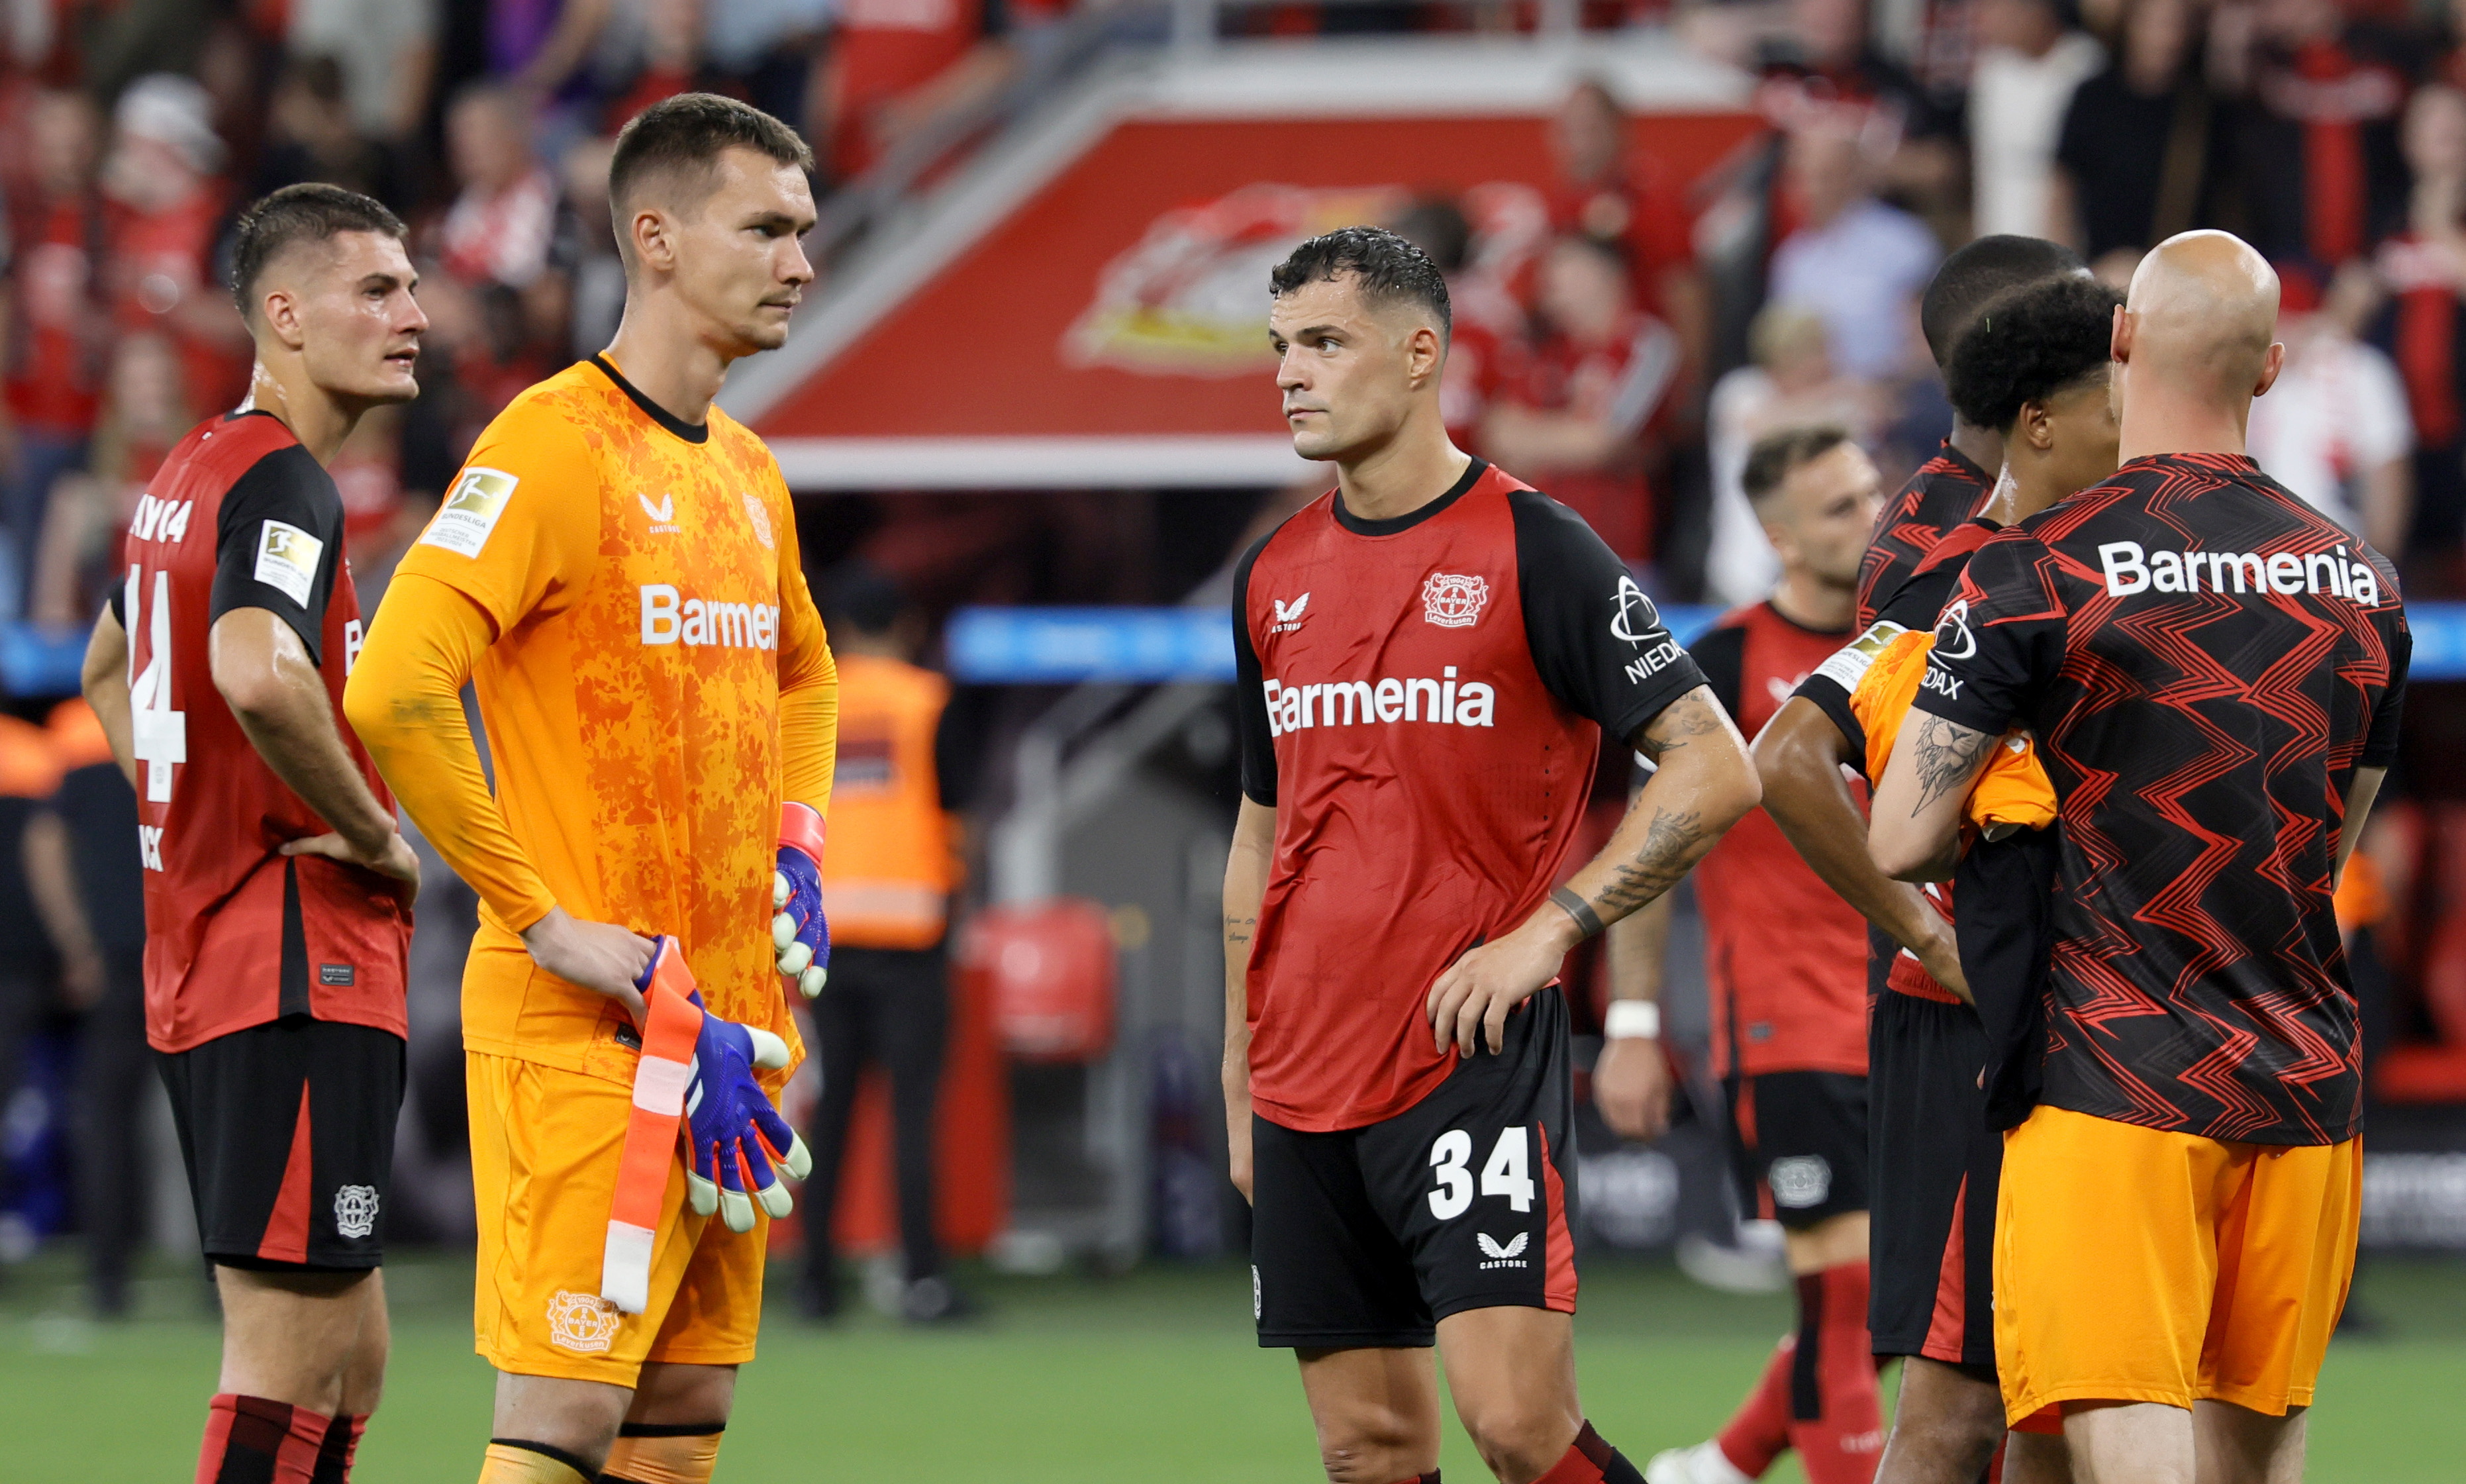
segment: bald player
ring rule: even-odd
[[[1878,868],[1902,880],[1941,879],[1959,855],[1961,801],[2007,727],[2032,731],[2060,805],[2043,1094],[2007,1138],[1996,1224],[1995,1352],[2009,1422],[2056,1409],[2079,1476],[2102,1484],[2260,1484],[2301,1475],[2304,1410],[2351,1277],[2360,1197],[2360,1027],[2330,897],[2395,749],[2410,640],[2388,561],[2265,476],[2243,451],[2249,405],[2279,372],[2275,275],[2246,243],[2219,232],[2171,237],[2144,260],[2113,325],[2121,465],[2113,479],[2004,530],[1981,547],[1939,620],[1928,667],[1874,800],[1869,844]]]

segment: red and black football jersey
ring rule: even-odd
[[[302,1014],[406,1034],[404,984],[411,912],[387,878],[326,857],[280,855],[283,843],[328,832],[330,826],[277,777],[251,744],[212,679],[208,640],[214,620],[236,608],[264,608],[286,621],[319,667],[342,738],[370,789],[389,806],[392,798],[341,712],[344,685],[362,640],[362,619],[343,549],[343,505],[331,478],[280,419],[261,412],[217,416],[191,432],[169,454],[143,496],[123,551],[124,583],[109,604],[126,630],[147,928],[145,965],[148,1041],[168,1053],[281,1017]]]
[[[1894,595],[1946,532],[1980,513],[1993,492],[1994,478],[1958,450],[1947,438],[1880,513],[1860,569],[1854,627],[1861,632],[1873,621],[1881,603]]]
[[[1697,898],[1704,921],[1715,1076],[1815,1070],[1865,1075],[1868,1064],[1868,947],[1864,918],[1815,874],[1761,807],[1734,824],[1696,867]],[[1848,633],[1801,627],[1765,600],[1729,613],[1689,647],[1715,695],[1748,738],[1756,735],[1807,676],[1840,648]]]
[[[1572,511],[1477,460],[1441,499],[1392,521],[1357,519],[1333,491],[1285,521],[1240,560],[1233,599],[1244,794],[1277,810],[1275,847],[1246,978],[1253,1106],[1264,1118],[1307,1133],[1368,1126],[1412,1107],[1446,1078],[1456,1053],[1435,1051],[1424,1006],[1428,988],[1465,951],[1511,930],[1542,902],[1565,867],[1587,799],[1604,731],[1625,741],[1704,678],[1623,565]]]
[[[2388,563],[2238,455],[2151,456],[1985,542],[1940,617],[1917,708],[1989,733],[2029,727],[2060,802],[2044,1101],[2098,1117],[2223,1139],[2287,1145],[2340,1142],[2360,1129],[2359,1023],[2331,899],[2337,836],[2353,770],[2393,761],[2410,639]]]

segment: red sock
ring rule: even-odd
[[[1989,1461],[1984,1477],[1984,1484],[2000,1484],[2003,1479],[2008,1435],[2006,1442],[1999,1442]]]
[[[1533,1484],[1645,1484],[1642,1475],[1627,1459],[1603,1440],[1587,1420],[1574,1442],[1560,1459]]]
[[[331,1422],[326,1415],[266,1399],[234,1394],[217,1394],[212,1401],[196,1475],[196,1484],[232,1484],[261,1479],[271,1484],[315,1484],[315,1469]]]
[[[365,1416],[339,1414],[332,1419],[319,1451],[312,1475],[312,1484],[348,1484],[350,1471],[368,1420]]]
[[[1799,1338],[1793,1336],[1784,1338],[1776,1348],[1757,1386],[1716,1438],[1718,1448],[1732,1465],[1752,1478],[1760,1478],[1790,1445],[1792,1378]]]
[[[1868,1327],[1869,1268],[1860,1260],[1799,1278],[1802,1327],[1793,1379],[1792,1423],[1788,1432],[1810,1484],[1872,1484],[1882,1446],[1880,1401]]]

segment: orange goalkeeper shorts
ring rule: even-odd
[[[506,1057],[465,1052],[479,1241],[475,1309],[476,1350],[501,1371],[634,1386],[644,1361],[734,1365],[752,1360],[761,1304],[768,1220],[757,1207],[755,1229],[740,1234],[686,1209],[684,1162],[673,1165],[654,1243],[646,1313],[626,1315],[599,1297],[603,1252],[632,1095],[624,1084]]]
[[[2135,1126],[2043,1105],[2007,1135],[1996,1223],[1994,1276],[1996,1354],[2007,1418],[2016,1425],[2046,1407],[2082,1401],[2146,1402],[2188,1407],[2197,1400],[2219,1400],[2275,1416],[2307,1405],[2352,1277],[2361,1203],[2361,1140],[2323,1146],[2284,1146],[2225,1141]]]

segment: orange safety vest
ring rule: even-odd
[[[931,671],[892,659],[843,653],[838,655],[839,695],[837,763],[828,817],[828,839],[822,866],[823,897],[834,943],[865,948],[922,949],[937,943],[945,933],[949,895],[957,879],[949,821],[941,806],[934,756],[935,735],[949,694],[948,681]]]

